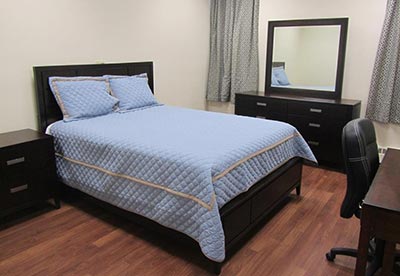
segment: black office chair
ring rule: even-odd
[[[342,133],[342,146],[346,172],[347,176],[347,189],[345,197],[341,206],[340,215],[344,218],[350,218],[354,215],[359,219],[361,212],[361,204],[370,186],[379,166],[379,156],[374,127],[371,121],[367,119],[355,119],[346,124]],[[333,261],[337,255],[343,255],[357,257],[357,250],[349,248],[332,248],[326,255],[327,261]],[[373,252],[369,258],[371,261]]]

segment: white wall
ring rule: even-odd
[[[154,61],[155,72],[155,94],[159,101],[168,104],[200,109],[205,107],[205,93],[208,64],[209,34],[209,2],[205,0],[122,0],[116,1],[100,0],[2,0],[0,12],[0,78],[1,82],[0,99],[0,133],[23,128],[36,128],[36,102],[33,85],[32,65],[77,64],[93,63],[97,61],[108,62]]]
[[[280,20],[304,18],[345,17],[350,17],[344,80],[343,89],[343,98],[362,99],[362,107],[361,116],[364,117],[367,101],[372,71],[386,8],[386,1],[380,0],[338,0],[334,1],[322,0],[283,0],[279,1],[265,0],[260,0],[259,43],[260,69],[260,80],[259,89],[263,90],[264,85],[265,73],[267,22],[270,20]],[[377,132],[378,140],[379,144],[383,146],[400,147],[400,126],[392,125],[375,124]],[[233,106],[226,104],[210,103],[207,105],[209,110],[228,112],[233,112]]]

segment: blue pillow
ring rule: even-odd
[[[108,80],[102,77],[50,77],[49,80],[50,87],[63,114],[64,121],[68,121],[104,115],[112,112],[117,109],[118,99],[110,95],[110,86]]]
[[[279,86],[279,83],[277,79],[273,73],[271,75],[271,85],[275,86]]]
[[[140,74],[142,75],[128,76],[114,76],[108,75],[103,77],[107,77],[110,83],[111,89],[111,95],[112,95],[119,99],[119,105],[120,111],[125,111],[148,106],[156,105],[158,104],[148,84],[147,74]]]
[[[288,78],[285,71],[283,67],[274,67],[272,70],[277,80],[279,85],[290,85]]]

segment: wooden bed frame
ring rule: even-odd
[[[285,70],[285,62],[273,62],[272,65],[273,68],[278,67],[283,67]]]
[[[220,213],[225,235],[225,246],[227,258],[258,224],[274,211],[276,206],[280,203],[295,189],[298,196],[300,194],[302,167],[302,158],[293,158],[254,185],[246,192],[236,197],[226,204],[220,209]],[[62,114],[51,92],[48,82],[49,76],[98,76],[107,74],[130,75],[143,73],[147,73],[150,87],[154,94],[153,79],[153,62],[140,62],[138,63],[104,64],[86,65],[49,66],[41,67],[34,67],[34,72],[38,109],[38,118],[40,131],[44,132],[47,126],[56,121],[62,119]],[[175,236],[182,240],[190,240],[198,247],[197,242],[185,235],[176,231],[166,228],[151,220],[113,206],[110,204],[94,199],[98,203],[143,225],[171,236]],[[221,270],[222,264],[209,260],[213,265],[215,273],[219,274]]]

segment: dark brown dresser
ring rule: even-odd
[[[344,169],[341,142],[341,136],[344,125],[351,120],[360,117],[361,100],[308,98],[298,96],[274,94],[264,95],[264,92],[256,91],[252,92],[240,93],[236,94],[235,105],[235,114],[240,115],[283,121],[295,126],[310,146],[320,165],[340,170]]]
[[[61,205],[56,195],[57,187],[54,150],[52,137],[29,129],[17,131],[0,134],[0,216],[6,215],[17,210],[25,208],[38,202],[53,198],[57,209]]]

